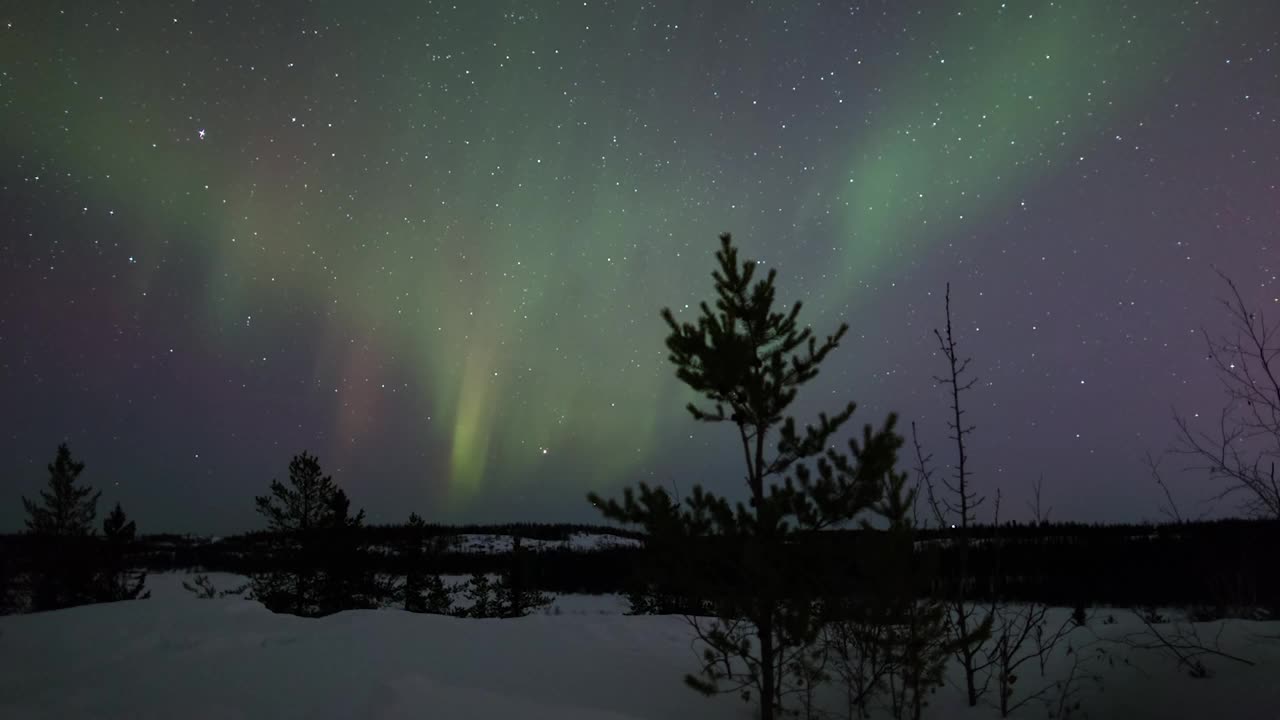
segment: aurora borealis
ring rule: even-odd
[[[21,526],[19,493],[33,494],[59,441],[67,440],[108,502],[122,501],[144,531],[226,532],[255,526],[251,500],[303,449],[313,452],[375,522],[401,521],[412,510],[437,521],[597,520],[582,496],[639,480],[728,489],[741,481],[730,433],[692,422],[666,356],[658,310],[706,299],[717,232],[732,231],[746,254],[780,270],[780,298],[806,302],[802,319],[823,334],[846,320],[853,328],[800,405],[800,416],[856,400],[858,427],[892,410],[917,423],[935,456],[946,458],[945,399],[931,379],[943,369],[931,330],[942,323],[942,286],[951,281],[961,342],[981,382],[969,397],[976,483],[1002,491],[1015,518],[1040,474],[1057,518],[1092,520],[1153,518],[1157,494],[1140,461],[1173,440],[1172,407],[1214,418],[1222,400],[1196,331],[1222,323],[1212,265],[1227,271],[1268,311],[1280,296],[1280,13],[1266,3],[1213,0],[789,3],[689,2],[46,2],[0,6],[0,479],[0,531]],[[1191,502],[1208,494],[1198,478],[1175,474],[1172,485]]]

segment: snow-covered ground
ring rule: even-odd
[[[641,545],[639,540],[601,533],[571,533],[567,540],[551,541],[526,538],[521,539],[522,550],[540,550],[563,549],[582,551],[598,550],[616,547],[633,547]],[[513,538],[508,535],[482,534],[460,534],[447,537],[449,541],[448,549],[453,552],[468,553],[504,553],[512,550]]]
[[[572,532],[565,540],[546,540],[521,538],[521,548],[526,551],[562,550],[591,551],[622,547],[639,547],[642,543],[636,539],[603,533]],[[446,552],[469,554],[498,554],[510,552],[513,548],[513,536],[504,534],[476,534],[463,533],[440,536],[441,549]],[[373,545],[370,550],[385,555],[397,553],[396,547],[387,545]]]
[[[0,618],[0,718],[276,719],[407,718],[604,720],[690,718],[749,720],[753,711],[733,695],[707,699],[682,686],[681,677],[696,666],[688,628],[681,617],[620,616],[623,604],[617,596],[557,598],[563,613],[509,620],[475,620],[383,610],[346,612],[317,620],[272,614],[256,602],[239,599],[198,600],[181,588],[182,574],[149,577],[152,599]],[[1200,627],[1210,639],[1221,629],[1221,647],[1258,663],[1250,668],[1209,659],[1213,678],[1192,680],[1166,657],[1095,640],[1142,629],[1129,613],[1101,611],[1072,641],[1101,682],[1083,684],[1080,718],[1230,718],[1268,720],[1280,719],[1280,643],[1263,637],[1280,634],[1280,625],[1237,621]],[[965,709],[955,688],[945,688],[932,699],[927,718],[996,718],[993,708]],[[1029,665],[1018,683],[1029,690],[1043,681]],[[219,589],[240,584],[234,576],[210,574]],[[1046,710],[1034,705],[1015,717],[1044,718]],[[1064,655],[1051,666],[1051,680],[1069,665]],[[1116,624],[1101,623],[1106,614],[1115,614]],[[1106,655],[1094,659],[1094,650],[1106,646]]]

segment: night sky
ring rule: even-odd
[[[35,494],[60,441],[88,464],[82,478],[125,506],[143,531],[226,533],[261,526],[252,502],[301,450],[313,452],[375,522],[401,521],[413,510],[433,521],[598,521],[583,495],[642,480],[687,488],[697,481],[742,498],[742,466],[732,428],[692,422],[666,354],[659,311],[708,299],[717,233],[731,230],[746,255],[779,269],[780,301],[804,300],[802,320],[824,335],[846,320],[852,331],[797,406],[800,418],[856,400],[856,427],[898,410],[942,463],[952,457],[934,328],[943,324],[943,286],[950,280],[959,341],[980,382],[968,396],[975,484],[986,493],[1003,488],[1005,518],[1024,518],[1032,484],[1042,473],[1053,518],[1098,521],[1157,519],[1162,500],[1141,459],[1174,441],[1173,407],[1212,422],[1223,400],[1198,331],[1225,325],[1215,265],[1235,277],[1252,304],[1280,312],[1280,12],[1269,0],[729,2],[184,2],[43,0],[0,4],[0,532],[21,528],[20,494]],[[1214,489],[1169,458],[1163,467],[1187,514],[1231,511],[1199,504]]]

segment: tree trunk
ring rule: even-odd
[[[767,604],[757,631],[760,643],[761,689],[760,707],[761,711],[760,720],[773,720],[775,715],[775,684],[773,660],[774,648],[772,606]]]
[[[965,650],[965,660],[964,664],[965,668],[967,699],[970,707],[975,707],[978,699],[975,681],[975,672],[973,666],[973,652],[967,644]],[[961,637],[967,636],[967,629],[965,629],[965,623],[961,622]]]

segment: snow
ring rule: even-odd
[[[181,576],[165,576],[151,583],[152,599],[0,618],[0,718],[310,718],[522,718],[609,719],[682,717],[693,707],[712,711],[708,718],[742,718],[743,706],[729,697],[704,703],[681,686],[681,677],[692,665],[685,627],[680,618],[573,615],[537,615],[515,620],[475,620],[383,610],[346,612],[316,620],[273,614],[255,602],[237,599],[200,600],[181,589]],[[210,576],[218,587],[237,585],[236,578]]]
[[[479,620],[414,614],[392,609],[346,612],[315,620],[272,614],[256,602],[234,598],[199,600],[181,588],[182,573],[150,577],[151,599],[0,618],[0,717],[12,720],[31,718],[252,719],[404,718],[618,720],[689,718],[749,720],[753,710],[733,695],[707,699],[684,687],[681,677],[696,666],[689,629],[682,617],[617,615],[625,605],[618,596],[556,598],[562,612],[508,620]],[[1214,677],[1194,681],[1163,656],[1098,641],[1093,632],[1108,638],[1141,630],[1141,624],[1127,611],[1099,611],[1073,641],[1077,647],[1109,645],[1107,660],[1089,661],[1102,680],[1082,686],[1082,709],[1088,718],[1277,718],[1280,705],[1280,642],[1263,638],[1280,634],[1278,624],[1234,621],[1201,625],[1202,636],[1212,638],[1220,630],[1222,647],[1258,662],[1252,669],[1209,659]],[[996,718],[994,708],[963,709],[958,691],[947,687],[934,696],[926,717]],[[1040,683],[1039,672],[1029,665],[1018,682],[1030,689]],[[239,585],[242,577],[209,574],[219,589]],[[1031,705],[1014,717],[1045,718],[1044,708]],[[1050,672],[1062,672],[1067,663],[1061,657]],[[1117,617],[1113,626],[1101,623],[1108,613]]]
[[[638,540],[609,534],[574,532],[565,540],[552,541],[526,538],[521,539],[521,549],[536,551],[562,549],[580,551],[591,551],[619,547],[637,547],[641,544]],[[453,552],[487,554],[510,552],[514,540],[510,535],[480,534],[460,534],[449,537],[449,550]]]
[[[565,540],[545,540],[529,538],[521,538],[521,549],[527,551],[568,550],[586,552],[626,547],[640,547],[642,543],[637,539],[597,532],[573,532]],[[512,552],[514,540],[512,534],[460,533],[440,536],[444,551],[453,553],[491,555]],[[372,545],[369,549],[375,553],[387,556],[396,555],[401,549],[392,545]]]
[[[520,538],[521,551],[534,552],[554,550],[570,550],[580,552],[588,552],[621,547],[641,547],[639,539],[616,536],[606,533],[571,533],[568,537],[559,541],[531,538]],[[458,533],[451,536],[440,536],[444,552],[455,552],[464,555],[500,555],[511,551],[516,539],[506,534],[482,533]],[[380,555],[392,556],[402,551],[397,547],[387,544],[376,544],[369,549]]]

